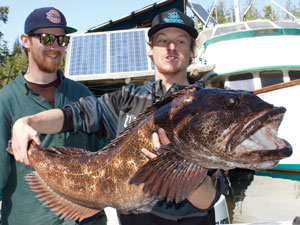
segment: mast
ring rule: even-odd
[[[239,4],[239,0],[234,0],[234,4],[235,16],[235,22],[240,22],[240,17]]]

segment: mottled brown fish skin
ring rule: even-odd
[[[265,102],[250,92],[215,89],[198,89],[194,87],[189,87],[175,94],[161,103],[150,108],[126,129],[117,139],[100,151],[93,153],[78,149],[63,148],[43,149],[33,143],[29,149],[29,159],[38,174],[28,178],[31,186],[47,204],[58,210],[59,214],[68,215],[72,213],[61,208],[54,197],[52,191],[68,201],[90,209],[100,210],[107,206],[111,206],[123,211],[127,211],[141,207],[152,201],[155,196],[166,197],[180,201],[186,197],[205,178],[206,168],[227,169],[238,167],[252,169],[264,169],[273,167],[281,159],[292,154],[291,146],[285,141],[274,136],[273,131],[278,129],[285,110],[282,106],[277,108]],[[152,133],[157,131],[159,127],[164,128],[173,145],[165,154],[160,155],[155,159],[151,160],[152,164],[147,167],[149,160],[141,153],[141,147],[154,151],[151,139]],[[75,216],[70,216],[71,219],[85,218],[80,208]],[[265,139],[256,141],[257,136],[266,136],[270,141],[264,145]],[[192,184],[180,187],[180,181]],[[44,181],[51,191],[44,191]],[[244,144],[244,139],[249,139],[250,145],[248,150],[248,143]],[[265,126],[268,128],[260,130],[258,135],[252,135]],[[147,188],[143,191],[143,182],[146,182]],[[179,194],[175,196],[174,192],[189,192]],[[141,185],[133,185],[129,183],[135,183]],[[190,182],[196,179],[198,182]],[[159,185],[155,185],[159,179]]]

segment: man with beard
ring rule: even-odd
[[[28,58],[28,67],[26,71],[21,71],[15,80],[9,84],[0,91],[0,128],[1,132],[0,141],[0,191],[2,203],[1,217],[2,225],[25,225],[78,224],[73,221],[65,221],[59,218],[54,212],[42,205],[30,188],[25,179],[25,176],[33,171],[32,167],[23,164],[16,161],[6,151],[8,141],[11,137],[11,129],[15,121],[22,117],[37,113],[46,110],[54,108],[60,108],[65,105],[73,103],[83,96],[90,96],[91,94],[88,88],[79,83],[65,78],[63,72],[59,69],[62,57],[64,57],[65,49],[69,41],[69,37],[65,35],[76,31],[76,29],[67,26],[66,20],[64,16],[59,10],[52,7],[35,9],[27,18],[25,22],[25,33],[21,35],[21,39],[23,47]],[[44,147],[48,148],[52,146],[61,146],[80,147],[89,150],[96,150],[101,148],[101,140],[95,135],[87,135],[86,133],[80,132],[75,135],[68,132],[51,135],[40,135],[39,137]],[[98,221],[98,224],[106,224],[106,217],[101,213],[83,224],[87,224]]]
[[[194,26],[193,20],[177,9],[172,9],[154,17],[151,28],[148,32],[150,49],[148,54],[152,59],[155,66],[155,82],[149,81],[142,87],[131,85],[125,86],[120,90],[106,94],[99,98],[91,97],[82,98],[77,102],[62,109],[54,109],[21,119],[16,122],[13,129],[13,138],[12,146],[14,154],[16,160],[27,163],[28,159],[26,146],[29,140],[33,139],[40,144],[37,133],[53,134],[58,132],[69,131],[77,132],[84,131],[88,133],[97,132],[100,137],[105,138],[114,138],[133,120],[148,107],[172,94],[188,85],[194,81],[187,76],[187,68],[194,54],[195,40],[197,37],[198,33]],[[207,176],[204,181],[195,191],[190,194],[186,200],[178,204],[161,201],[153,202],[143,213],[139,210],[139,214],[120,215],[120,220],[122,225],[147,225],[162,224],[170,225],[174,224],[185,225],[196,225],[201,224],[206,225],[215,224],[214,211],[213,206],[220,196],[222,183],[222,178],[218,179],[217,188],[213,186],[211,177]],[[167,144],[168,140],[163,131],[159,131],[161,140],[163,144]],[[159,140],[157,134],[153,134],[157,144]],[[156,157],[148,153],[144,151],[147,156],[152,157]]]

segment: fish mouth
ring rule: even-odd
[[[278,134],[278,129],[283,119],[284,114],[287,110],[283,107],[273,107],[275,108],[265,110],[258,113],[254,117],[250,118],[248,122],[241,125],[236,129],[231,139],[227,145],[227,151],[230,152],[241,160],[245,159],[245,162],[258,162],[278,160],[288,157],[292,154],[292,148],[290,144],[285,140],[277,136]]]

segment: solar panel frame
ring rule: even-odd
[[[154,66],[151,60],[147,55],[149,47],[147,43],[148,39],[147,34],[148,28],[142,28],[140,29],[134,29],[114,31],[82,34],[75,34],[71,35],[70,43],[67,50],[67,54],[65,70],[65,76],[71,79],[79,81],[115,79],[120,79],[134,77],[154,75]]]
[[[207,21],[209,14],[202,6],[202,5],[194,3],[190,3],[190,5],[191,9],[196,16],[200,19],[203,24],[205,24]],[[212,17],[210,17],[208,22],[210,22],[214,24],[214,25],[218,24],[216,20]]]

